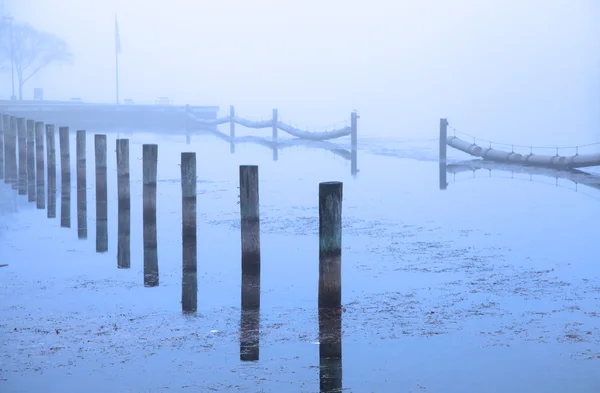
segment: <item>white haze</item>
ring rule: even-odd
[[[278,107],[282,118],[296,125],[320,127],[348,118],[352,109],[360,110],[360,135],[436,137],[440,117],[447,117],[452,125],[464,131],[497,140],[518,143],[580,143],[600,141],[600,3],[596,0],[435,0],[409,1],[303,0],[229,0],[207,1],[179,0],[20,0],[11,2],[13,16],[65,38],[74,53],[74,65],[48,68],[25,87],[26,98],[31,98],[34,86],[44,87],[46,99],[66,99],[77,96],[87,101],[115,102],[114,13],[118,13],[122,50],[120,58],[121,98],[131,98],[138,102],[149,102],[166,95],[179,104],[221,105],[223,115],[233,103],[240,115],[252,118],[270,117],[272,107]],[[4,74],[1,95],[9,96],[10,78]]]

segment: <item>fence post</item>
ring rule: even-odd
[[[234,121],[235,115],[235,108],[232,104],[230,107],[230,153],[235,153],[235,119]]]
[[[352,111],[351,114],[351,175],[354,176],[358,173],[357,167],[357,120],[359,117],[356,111]]]
[[[148,287],[159,286],[157,248],[157,236],[156,232],[157,228],[156,209],[157,179],[157,167],[158,145],[154,144],[144,144],[143,147],[143,236],[144,248],[144,285]]]
[[[95,172],[96,194],[96,252],[102,253],[108,251],[107,202],[107,142],[106,135],[100,134],[94,135],[95,153]]]
[[[441,117],[440,122],[440,129],[439,152],[439,160],[442,162],[446,162],[447,154],[447,129],[448,123],[447,119]]]
[[[193,312],[197,310],[197,238],[196,225],[197,217],[196,176],[196,153],[181,153],[181,174],[182,196],[182,312]]]
[[[59,140],[61,160],[61,227],[70,228],[71,224],[70,208],[71,200],[71,189],[70,180],[71,176],[70,165],[70,152],[69,131],[69,127],[59,127]]]
[[[253,165],[251,166],[242,165],[240,168],[240,202],[241,224],[242,269],[242,288],[241,297],[242,309],[253,309],[255,310],[260,308],[260,232],[258,176],[258,166]]]
[[[36,205],[37,209],[45,209],[45,185],[44,162],[44,123],[40,122],[35,122],[35,136],[36,158],[36,193],[37,203]]]
[[[34,131],[35,123],[33,120],[27,120],[26,124],[27,128],[27,144],[26,142],[27,150],[27,178],[28,202],[32,202],[36,201],[36,179],[35,156],[35,129]]]
[[[48,192],[47,215],[48,218],[56,218],[56,173],[55,132],[54,125],[46,125],[46,139],[47,163],[48,185]]]
[[[342,194],[343,182],[324,182],[319,184],[319,241],[320,245],[319,252],[319,284],[318,303],[319,307],[337,308],[341,307],[341,254],[342,232]]]
[[[27,195],[27,160],[26,143],[27,139],[26,128],[26,120],[23,118],[18,118],[18,126],[19,160],[19,164],[18,172],[19,176],[18,187],[18,195]]]
[[[87,239],[87,203],[86,158],[86,134],[85,130],[78,130],[76,133],[76,153],[77,163],[76,167],[77,173],[77,207],[78,239]]]
[[[129,160],[129,139],[117,139],[116,143],[118,195],[118,249],[117,254],[118,268],[130,268],[130,183]]]

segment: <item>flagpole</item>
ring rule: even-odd
[[[118,106],[119,102],[119,63],[118,58],[120,42],[119,41],[120,39],[118,30],[118,26],[117,17],[115,13],[115,55],[116,77],[116,103]]]

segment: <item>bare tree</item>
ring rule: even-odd
[[[11,57],[14,64],[14,69],[17,79],[19,90],[19,99],[23,100],[23,87],[27,81],[41,70],[54,63],[69,63],[72,59],[72,55],[65,41],[58,37],[52,34],[39,31],[27,24],[21,23],[16,23],[12,25],[12,31],[10,35],[5,34],[7,28],[0,28],[3,32],[0,38],[0,44],[2,47],[0,51],[0,62],[10,65]],[[11,48],[10,36],[12,36],[12,51]]]

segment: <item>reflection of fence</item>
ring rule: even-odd
[[[342,182],[325,182],[319,184],[319,264],[318,299],[321,375],[321,385],[341,389],[341,310]],[[44,138],[44,123],[3,115],[2,119],[3,153],[7,158],[5,183],[12,185],[20,195],[28,195],[29,202],[37,202],[37,209],[47,209],[48,218],[56,218],[56,175],[55,130],[53,125],[46,125]],[[257,166],[240,166],[240,171],[241,269],[242,282],[240,338],[240,359],[257,361],[259,357],[261,251],[260,242],[259,185]],[[182,244],[182,312],[193,312],[197,311],[197,205],[196,153],[185,153],[181,154]],[[146,287],[159,286],[159,270],[157,228],[157,180],[158,144],[143,144],[142,149],[143,190],[143,282]],[[130,241],[131,225],[129,140],[117,138],[116,147],[118,206],[118,245],[117,268],[130,268]],[[107,143],[106,135],[95,134],[94,139],[96,214],[96,253],[108,252]],[[79,239],[87,239],[87,177],[86,132],[80,129],[76,134],[77,229]],[[71,175],[69,133],[69,127],[59,127],[59,140],[61,184],[60,227],[71,228]],[[47,193],[44,169],[47,168]],[[18,164],[16,135],[18,139]]]
[[[449,125],[446,119],[440,119],[440,160],[445,162],[447,145],[473,156],[482,158],[491,161],[532,166],[565,169],[600,166],[600,153],[596,152],[581,154],[583,149],[600,146],[600,142],[592,143],[584,145],[572,146],[545,147],[541,146],[529,146],[494,142],[459,131]],[[453,131],[453,135],[448,136],[448,127]]]
[[[577,170],[559,170],[548,168],[533,167],[511,164],[502,164],[477,160],[473,160],[452,164],[440,163],[440,189],[444,189],[448,186],[447,179],[447,174],[451,174],[453,179],[453,183],[474,178],[503,178],[548,184],[557,187],[567,188],[577,192],[581,192],[580,184],[593,189],[600,190],[600,176]],[[456,175],[470,172],[472,176],[457,179]],[[559,180],[563,180],[573,184],[572,188],[559,183]],[[487,176],[476,176],[477,172],[487,171]],[[553,179],[550,181],[540,180],[543,178]],[[526,175],[526,177],[520,177],[514,175]],[[506,173],[507,175],[502,175],[499,173]]]

